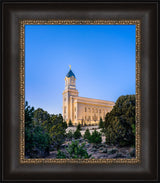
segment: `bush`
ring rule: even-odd
[[[77,141],[74,142],[74,140],[69,146],[67,149],[67,151],[69,154],[70,158],[82,159],[83,158],[84,159],[92,157],[90,156],[92,155],[88,155],[87,151],[88,150],[84,149],[85,143],[81,144],[83,145],[77,145],[80,143]]]
[[[87,128],[84,135],[84,139],[89,139],[91,134],[90,133],[89,129]]]
[[[80,130],[78,129],[74,132],[73,136],[76,140],[77,139],[81,137],[82,136]]]
[[[65,153],[59,150],[58,151],[56,158],[59,159],[66,159],[66,157]]]
[[[71,130],[69,130],[67,134],[66,132],[66,137],[70,140],[72,140],[73,136],[73,134]]]
[[[68,144],[68,148],[66,148],[66,154],[62,153],[64,152],[58,151],[57,158],[62,158],[67,159],[65,158],[74,159],[86,159],[91,157],[92,156],[88,154],[86,149],[84,148],[85,144],[84,142],[82,145],[77,145],[80,143],[77,141],[72,141],[72,143],[70,144]]]
[[[100,133],[95,130],[94,131],[92,134],[92,136],[91,134],[88,140],[89,140],[89,143],[93,143],[97,144],[102,142],[102,140],[101,133]]]

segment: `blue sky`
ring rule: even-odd
[[[62,113],[62,94],[65,84],[64,80],[65,76],[69,70],[69,64],[77,79],[76,82],[76,86],[79,92],[79,96],[112,101],[116,102],[116,101],[120,95],[135,94],[135,75],[136,73],[135,68],[136,54],[135,25],[26,25],[25,28],[25,100],[27,100],[30,106],[34,106],[36,108],[40,107],[52,114]]]

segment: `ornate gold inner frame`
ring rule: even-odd
[[[141,124],[140,126],[141,120],[141,88],[140,84],[141,84],[140,80],[141,76],[140,52],[141,40],[141,21],[139,20],[21,20],[20,23],[20,35],[19,39],[20,47],[20,98],[20,157],[20,163],[26,164],[37,163],[54,163],[58,164],[73,163],[89,163],[94,164],[92,163],[108,164],[112,163],[123,164],[137,164],[141,162],[141,128]],[[25,59],[24,54],[25,54],[24,50],[25,36],[25,25],[136,25],[136,137],[135,142],[136,154],[135,158],[129,159],[42,159],[44,158],[38,159],[26,159],[25,156],[25,110],[24,112],[25,100],[24,86],[25,78],[25,66],[24,68]]]

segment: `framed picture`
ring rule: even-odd
[[[25,20],[21,22],[21,53],[22,59],[21,72],[25,66],[25,77],[21,78],[21,88],[24,88],[24,80],[25,82],[25,115],[24,112],[24,103],[21,104],[22,117],[21,122],[21,133],[20,144],[21,155],[20,159],[21,163],[42,162],[58,163],[71,162],[111,163],[112,162],[121,163],[125,162],[136,163],[140,162],[140,130],[140,111],[134,109],[141,107],[139,99],[140,91],[139,76],[134,73],[140,73],[140,21],[136,20],[132,21],[109,21],[99,20],[95,21],[87,20],[59,20],[41,21]],[[84,92],[88,97],[80,97],[76,84],[79,79],[83,84],[84,88]],[[46,105],[47,111],[39,107],[36,110],[29,106],[28,102],[37,104],[37,106]],[[88,96],[90,95],[107,97],[114,101],[95,99]],[[66,64],[71,62],[79,74],[79,77],[73,72],[70,64],[70,70]],[[94,88],[99,88],[96,93],[100,90],[103,82],[106,86],[100,94],[94,94]],[[41,57],[45,58],[46,51],[48,55],[48,65]],[[43,49],[43,52],[39,53],[40,46],[51,45]],[[107,74],[101,69],[108,66]],[[65,79],[65,86],[62,96],[62,87]],[[39,54],[39,60],[33,62],[33,58],[37,58]],[[107,88],[110,88],[112,95],[107,92]],[[46,97],[42,98],[40,92],[43,92]],[[68,74],[64,73],[65,67],[68,69]],[[89,92],[89,82],[93,89]],[[52,103],[46,102],[47,96]],[[113,57],[117,49],[117,58]],[[137,77],[137,82],[135,87],[135,78]],[[107,79],[110,80],[107,87]],[[135,98],[135,90],[138,94]],[[116,42],[119,47],[115,48]],[[99,57],[101,58],[101,62],[98,62]],[[44,70],[42,75],[41,66]],[[117,81],[122,83],[118,86]],[[35,94],[38,97],[36,102]],[[69,54],[67,59],[65,54]],[[55,73],[52,68],[56,68]],[[63,77],[59,76],[61,72]],[[50,105],[50,114],[48,111]],[[36,72],[35,67],[37,67],[37,74]],[[68,50],[72,51],[72,55]],[[98,70],[96,66],[100,66]],[[23,92],[20,96],[24,96]],[[22,56],[25,52],[25,57]],[[49,57],[54,57],[50,60]]]
[[[157,167],[158,152],[157,137],[158,118],[157,103],[158,96],[157,87],[157,3],[124,3],[94,2],[60,3],[56,2],[44,3],[7,3],[3,4],[3,83],[2,87],[3,100],[2,104],[3,112],[3,144],[3,180],[133,180],[158,180]]]

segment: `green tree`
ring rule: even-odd
[[[84,139],[89,139],[91,135],[89,129],[87,128],[84,134]]]
[[[45,122],[49,121],[50,116],[47,111],[42,110],[44,109],[39,108],[35,110],[34,113],[34,121],[35,125],[40,125]]]
[[[132,133],[135,134],[136,129],[135,128],[135,124],[133,124],[131,125],[132,129]]]
[[[98,144],[102,142],[101,132],[100,134],[98,131],[94,130],[91,135],[90,135],[88,139],[89,141],[89,143],[93,143]]]
[[[123,146],[131,146],[135,144],[135,95],[125,95],[127,96],[123,96],[119,97],[114,106],[111,112],[106,114],[104,125],[104,129],[103,132],[105,133],[106,139],[106,143],[114,145]]]
[[[50,150],[50,149],[57,148],[64,142],[65,138],[65,131],[67,127],[67,123],[63,122],[63,118],[61,114],[57,115],[51,114],[53,115],[48,114],[48,112],[44,111],[45,110],[39,108],[35,111],[33,107],[28,106],[28,104],[26,101],[25,110],[25,152],[27,156],[32,157],[44,157],[48,155]]]
[[[99,123],[99,128],[102,128],[103,130],[104,124],[104,123],[101,117]]]
[[[33,131],[34,127],[33,120],[34,111],[34,107],[31,107],[29,106],[27,100],[25,103],[25,154],[28,155],[30,153],[34,146],[33,139],[33,135],[34,135]]]
[[[73,121],[69,120],[69,127],[73,126],[72,122]]]
[[[34,134],[32,138],[34,139],[32,139],[34,143],[34,147],[33,151],[35,150],[37,151],[37,155],[41,157],[45,157],[45,156],[49,155],[49,154],[50,138],[48,133],[44,132],[43,126],[42,128],[40,125],[37,125],[34,129],[33,134]]]
[[[76,139],[78,139],[82,136],[80,130],[78,128],[74,133],[73,137]]]
[[[73,136],[73,134],[71,130],[69,130],[67,134],[66,132],[66,137],[70,140],[72,140]]]
[[[31,107],[29,106],[27,100],[25,103],[25,128],[33,128],[34,125],[33,124],[34,111],[34,107]]]
[[[25,154],[30,157],[44,157],[49,154],[49,141],[50,143],[49,135],[48,133],[44,131],[43,126],[42,128],[41,123],[35,122],[35,115],[34,117],[35,112],[34,108],[29,106],[27,101],[25,104]]]
[[[78,123],[77,130],[81,130],[81,125],[82,124]]]
[[[49,130],[49,132],[51,139],[51,143],[53,147],[58,149],[63,142],[64,142],[65,138],[65,131],[67,127],[65,122],[63,122],[63,118],[61,114],[57,115],[51,115],[50,119],[51,127]]]

